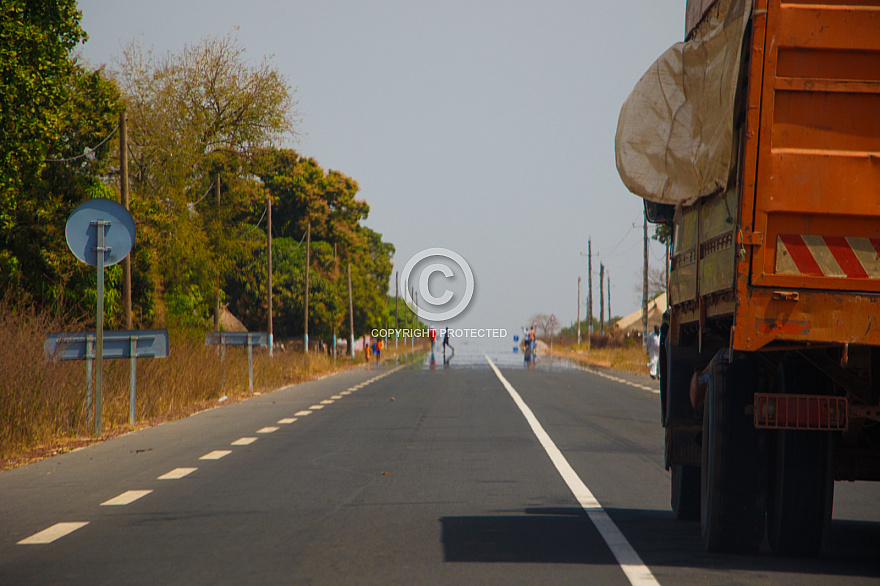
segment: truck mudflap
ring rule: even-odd
[[[871,419],[880,422],[880,408],[861,405],[851,405],[845,397],[836,397],[808,395],[756,393],[754,399],[754,424],[756,428],[765,429],[815,430],[822,431],[846,430],[850,422],[857,419]]]

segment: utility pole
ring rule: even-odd
[[[578,280],[578,289],[577,312],[577,343],[580,344],[581,342],[581,331],[580,306],[581,284],[581,278],[579,275]]]
[[[124,109],[119,116],[119,154],[120,176],[120,203],[126,210],[130,210],[129,191],[129,184],[127,134],[127,114]],[[131,270],[131,252],[122,260],[123,282],[123,300],[125,325],[127,330],[133,330],[132,309]]]
[[[215,296],[215,310],[214,321],[215,331],[220,331],[220,288],[218,283],[216,287]],[[221,197],[220,186],[220,173],[218,172],[215,184],[216,201],[218,217],[219,215],[220,201]]]
[[[605,325],[604,316],[604,264],[600,262],[600,271],[599,284],[600,294],[599,292],[600,300],[600,315],[599,319],[600,325],[600,333],[604,336],[604,323]]]
[[[587,315],[588,326],[587,331],[588,340],[592,331],[593,323],[593,302],[592,291],[593,293],[592,284],[592,266],[591,239],[588,239],[588,292]]]
[[[267,295],[268,317],[268,332],[269,356],[273,356],[273,277],[272,273],[273,269],[272,262],[272,204],[271,195],[267,199],[267,257],[268,261],[267,274]]]
[[[309,312],[309,276],[310,254],[310,220],[307,226],[306,243],[305,279],[304,304],[304,336],[305,354],[308,354],[309,348],[308,332]]]
[[[648,281],[649,262],[648,255],[648,226],[646,216],[643,220],[643,306],[642,325],[643,341],[643,345],[647,346],[648,326],[648,298],[649,294]]]
[[[643,331],[643,345],[647,345],[648,325],[648,318],[647,314],[648,310],[648,225],[646,216],[643,221],[643,303],[642,329]]]
[[[607,318],[610,332],[612,324],[611,294],[610,273],[610,269],[606,269],[606,274],[607,300]]]
[[[355,356],[354,343],[353,314],[352,287],[351,282],[351,270],[350,272],[351,264],[349,260],[348,265],[348,282],[349,304],[350,326],[350,348],[352,360]]]
[[[397,271],[395,271],[395,348],[398,349],[399,331],[398,311],[399,289],[399,276]]]

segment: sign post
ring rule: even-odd
[[[104,311],[104,255],[106,251],[105,242],[105,231],[110,223],[102,219],[90,223],[96,227],[97,239],[96,255],[97,277],[97,298],[96,341],[97,346],[96,355],[95,400],[95,436],[101,436],[102,414],[102,386],[103,364],[103,333]]]
[[[114,331],[102,332],[102,351],[97,353],[95,347],[95,332],[53,333],[48,335],[44,344],[44,350],[48,358],[61,361],[76,360],[85,360],[87,377],[87,410],[90,410],[92,369],[93,358],[100,365],[104,359],[119,359],[130,358],[130,398],[129,421],[133,426],[136,420],[136,358],[164,358],[168,356],[169,343],[167,330],[156,330]],[[100,413],[98,400],[100,396],[96,391],[96,413]],[[100,429],[96,423],[96,431]]]
[[[104,294],[104,268],[121,262],[129,253],[135,241],[136,231],[134,221],[129,212],[117,202],[107,199],[98,198],[86,201],[78,206],[70,215],[66,224],[65,233],[68,246],[75,256],[81,261],[97,268],[96,348],[95,397],[95,435],[101,436],[103,349]]]
[[[211,332],[206,335],[205,345],[215,345],[219,344],[221,347],[221,362],[225,361],[225,350],[226,346],[247,346],[248,352],[249,390],[253,394],[253,346],[269,347],[269,335],[264,332]],[[225,370],[224,372],[224,385],[225,383]]]

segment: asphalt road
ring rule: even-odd
[[[362,369],[287,388],[0,474],[0,584],[683,584],[878,584],[880,573],[880,484],[837,483],[830,543],[819,560],[776,558],[765,547],[759,556],[716,556],[703,552],[698,524],[674,521],[669,510],[669,475],[663,468],[663,440],[655,382],[637,375],[589,372],[558,363],[525,370],[515,355],[494,355],[500,377],[478,351],[465,347],[445,366],[441,355],[413,366]]]

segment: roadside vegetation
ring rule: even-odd
[[[0,14],[0,120],[0,231],[0,462],[22,461],[30,450],[69,449],[87,441],[92,429],[86,407],[85,362],[48,362],[42,348],[47,333],[95,330],[97,291],[95,269],[77,261],[66,245],[65,222],[76,206],[93,197],[121,201],[123,169],[120,143],[122,114],[126,120],[130,210],[138,229],[131,255],[131,329],[169,329],[169,358],[137,362],[138,424],[178,417],[204,407],[232,401],[247,394],[247,351],[229,348],[222,368],[217,349],[204,346],[205,332],[219,328],[220,307],[226,307],[251,331],[267,331],[269,308],[268,210],[272,207],[272,307],[277,353],[255,352],[254,375],[257,389],[275,388],[364,361],[362,356],[333,360],[325,354],[280,349],[283,340],[303,340],[307,299],[310,343],[361,337],[373,328],[395,323],[389,290],[394,246],[365,225],[371,206],[358,196],[358,181],[294,150],[300,123],[294,88],[268,58],[252,60],[232,33],[192,42],[177,53],[160,55],[131,42],[111,64],[95,67],[76,58],[76,47],[87,38],[75,0],[9,0]],[[128,430],[128,361],[106,361],[103,426],[108,436]],[[104,328],[126,330],[121,264],[105,269]],[[414,321],[402,305],[399,323]]]
[[[640,335],[636,338],[599,332],[603,328],[610,333],[614,324],[620,320],[620,316],[608,317],[606,323],[601,323],[597,318],[593,318],[592,333],[588,334],[589,324],[585,318],[581,323],[581,344],[577,343],[578,333],[577,323],[559,330],[551,329],[546,314],[535,314],[529,321],[535,324],[537,337],[546,344],[549,352],[549,335],[553,334],[553,354],[587,365],[599,368],[609,368],[639,374],[649,375],[647,354],[642,344]]]
[[[553,348],[553,354],[590,366],[601,368],[609,368],[638,374],[649,375],[647,354],[640,341],[629,338],[617,339],[609,335],[603,335],[596,333],[590,335],[589,345],[587,341],[586,334],[582,334],[582,344],[576,344],[576,332],[572,337],[570,333],[561,337],[562,344],[556,339]]]
[[[105,361],[103,384],[103,438],[94,438],[91,414],[87,406],[86,367],[83,361],[54,362],[46,357],[43,347],[47,332],[79,330],[82,324],[31,307],[14,309],[8,300],[0,300],[0,364],[4,365],[0,385],[0,470],[73,449],[139,428],[186,416],[206,408],[227,405],[251,396],[249,389],[247,352],[245,348],[228,347],[222,363],[218,346],[205,346],[205,330],[193,328],[177,328],[170,331],[168,359],[140,359],[137,364],[137,424],[129,425],[129,360]],[[254,349],[254,393],[262,393],[343,369],[367,364],[364,352],[357,352],[355,358],[341,354],[334,360],[329,354],[313,351],[306,355],[302,351],[284,350],[279,343],[272,357],[263,349]],[[382,354],[384,362],[412,351],[409,347],[396,350],[392,344]]]

